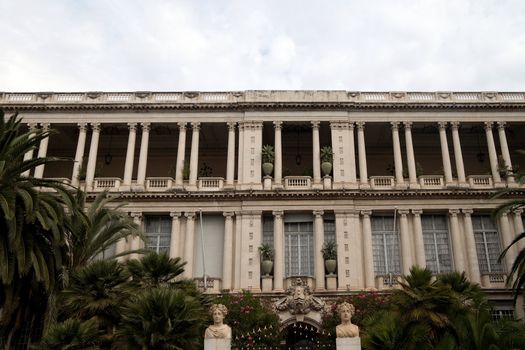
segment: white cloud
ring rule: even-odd
[[[0,22],[3,28],[0,37],[0,91],[147,90],[318,89],[379,90],[524,90],[525,72],[521,66],[525,59],[525,32],[521,29],[525,20],[525,2],[517,0],[497,1],[493,0],[357,1],[333,0],[322,3],[315,1],[222,1],[120,0],[48,0],[4,0],[0,5]]]

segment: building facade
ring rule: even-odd
[[[57,130],[26,158],[49,156],[68,157],[71,161],[37,167],[31,176],[60,179],[86,190],[91,198],[104,189],[128,203],[125,209],[145,230],[147,248],[183,258],[187,263],[184,277],[193,278],[209,292],[250,290],[263,296],[282,297],[299,276],[318,297],[330,297],[353,291],[396,288],[398,276],[408,273],[412,265],[428,266],[435,274],[456,270],[465,272],[470,280],[481,285],[495,305],[495,317],[524,316],[521,300],[514,309],[504,278],[519,250],[512,248],[504,261],[497,262],[500,253],[524,227],[521,211],[509,212],[494,221],[490,215],[495,207],[513,197],[489,199],[498,189],[522,187],[509,172],[525,165],[525,156],[515,151],[525,148],[525,93],[469,92],[246,91],[242,92],[0,93],[0,109],[19,113],[28,129],[40,128]],[[326,273],[321,248],[326,241],[337,242],[337,269],[334,275]],[[274,265],[270,275],[262,275],[258,248],[265,242],[274,247]],[[262,174],[261,155],[263,144],[275,147],[274,169],[270,176]],[[325,176],[321,171],[321,149],[327,145],[333,149],[333,170]],[[121,241],[108,254],[141,247],[140,240]]]

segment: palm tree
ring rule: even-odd
[[[107,335],[111,339],[115,326],[120,322],[121,316],[121,307],[124,301],[131,297],[131,293],[128,285],[129,275],[122,265],[115,260],[100,260],[93,263],[72,273],[69,287],[63,291],[60,295],[61,304],[63,305],[62,312],[64,317],[73,317],[83,320],[95,319],[98,325],[101,329],[105,329]]]
[[[204,332],[204,322],[206,318],[206,314],[202,305],[198,300],[182,291],[171,288],[153,288],[145,291],[127,302],[122,312],[123,319],[118,331],[117,345],[121,348],[134,349],[175,349],[179,350],[200,348]]]
[[[49,297],[56,289],[63,262],[67,256],[66,236],[62,226],[65,216],[64,207],[72,208],[73,197],[68,188],[61,182],[24,176],[25,172],[37,166],[60,160],[48,157],[24,160],[24,154],[35,149],[43,139],[48,137],[50,133],[38,130],[24,133],[20,132],[20,121],[16,114],[5,120],[4,113],[0,110],[0,311],[0,341],[3,337],[8,349],[20,335],[22,326],[26,325],[30,333],[46,312]]]
[[[71,258],[70,265],[71,271],[84,266],[98,257],[107,249],[122,239],[126,239],[131,236],[138,236],[143,239],[139,226],[124,212],[119,210],[124,204],[109,208],[112,199],[107,192],[100,192],[89,206],[86,205],[86,197],[84,193],[79,191],[76,198],[75,204],[78,209],[76,214],[69,216],[67,224],[70,231]],[[125,251],[116,256],[126,255],[132,253],[132,251]]]
[[[138,287],[142,288],[146,288],[166,286],[173,284],[176,278],[182,275],[186,262],[183,262],[180,257],[174,258],[170,258],[166,253],[159,254],[151,252],[138,260],[137,259],[131,260],[127,262],[127,268],[131,275],[133,283]]]
[[[94,319],[83,322],[77,319],[70,319],[52,326],[45,334],[40,344],[31,348],[38,350],[96,350],[100,349],[99,345],[100,341],[101,332],[98,328],[97,323]]]

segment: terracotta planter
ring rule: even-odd
[[[269,260],[263,260],[261,264],[261,273],[264,275],[269,276],[272,271],[273,265],[273,261]]]
[[[337,261],[333,259],[327,259],[329,260],[325,260],[325,267],[328,274],[334,274],[336,270],[337,265]]]
[[[263,162],[262,167],[263,174],[268,176],[272,174],[273,170],[273,164],[271,163],[264,163]]]
[[[323,162],[321,165],[321,170],[323,175],[325,175],[325,176],[330,174],[332,170],[332,163],[330,162]]]

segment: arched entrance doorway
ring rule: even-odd
[[[320,334],[317,328],[310,324],[303,322],[294,322],[283,329],[282,333],[285,344],[282,348],[282,350],[315,350],[319,349],[319,338]]]

